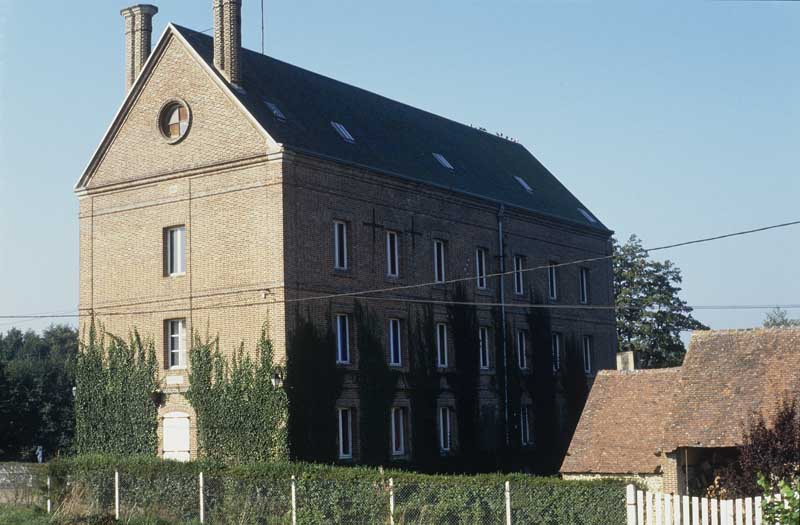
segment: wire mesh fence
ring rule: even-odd
[[[0,495],[12,486],[24,497],[15,496],[14,502],[45,507],[57,517],[69,521],[105,519],[116,519],[123,522],[285,525],[338,524],[376,524],[399,525],[413,524],[460,525],[473,524],[566,523],[605,524],[625,522],[607,514],[586,512],[597,507],[598,488],[587,485],[577,492],[564,483],[527,481],[516,475],[509,482],[498,476],[493,478],[442,476],[360,477],[358,471],[345,480],[303,473],[296,478],[285,471],[217,470],[206,472],[177,464],[165,464],[159,469],[121,469],[105,467],[71,472],[51,487],[46,472],[41,479],[30,473],[0,476]],[[608,487],[614,494],[610,500],[620,500],[620,516],[624,516],[624,491],[617,496],[617,487]]]

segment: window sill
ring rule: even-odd
[[[164,278],[176,278],[185,277],[186,275],[186,273],[184,271],[183,273],[179,273],[169,274],[164,275]]]
[[[170,367],[165,370],[168,372],[179,372],[186,371],[188,367],[184,366],[173,366],[175,367]]]

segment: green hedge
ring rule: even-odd
[[[228,466],[207,462],[180,463],[149,457],[114,458],[107,456],[83,456],[52,461],[49,465],[55,501],[64,514],[100,515],[113,513],[114,497],[113,490],[114,470],[120,471],[120,495],[122,514],[125,519],[147,517],[172,523],[196,522],[199,513],[198,492],[198,473],[203,472],[207,523],[291,523],[291,477],[296,476],[297,519],[299,524],[344,523],[387,523],[389,511],[389,478],[393,478],[395,499],[395,523],[444,523],[451,524],[502,523],[505,515],[504,482],[510,481],[513,523],[540,524],[625,524],[624,481],[572,481],[515,474],[489,474],[470,476],[426,475],[404,471],[283,462]]]

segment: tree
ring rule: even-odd
[[[776,491],[781,480],[790,483],[800,475],[800,411],[796,400],[786,397],[780,403],[768,423],[762,415],[752,418],[744,433],[742,444],[737,447],[738,459],[719,474],[719,487],[724,490],[727,497],[751,496],[759,492],[759,476],[763,477]]]
[[[763,325],[765,328],[788,327],[800,327],[800,319],[793,319],[789,318],[787,311],[780,308],[781,307],[777,307],[767,313]]]
[[[622,246],[614,239],[613,252],[615,256],[613,260],[618,347],[621,352],[631,350],[637,353],[638,361],[643,368],[657,368],[681,365],[686,350],[680,338],[681,331],[709,329],[692,316],[692,309],[679,296],[682,279],[680,270],[669,260],[661,262],[651,259],[648,252],[643,248],[640,240],[634,235]]]
[[[75,384],[74,369],[78,343],[77,332],[69,326],[51,326],[40,335],[32,331],[24,332],[13,328],[4,335],[0,333],[0,458],[14,460],[28,460],[33,458],[37,446],[43,446],[46,458],[68,450],[71,445],[74,429],[73,400],[72,388]]]

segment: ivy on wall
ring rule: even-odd
[[[479,415],[478,406],[479,364],[479,325],[475,306],[464,304],[471,302],[462,283],[458,283],[455,288],[451,304],[447,307],[449,324],[452,334],[452,339],[455,351],[455,372],[447,375],[448,382],[454,392],[456,403],[456,422],[458,431],[459,449],[463,469],[475,470],[480,459],[479,450],[478,427]]]
[[[126,341],[104,331],[101,326],[99,333],[93,320],[88,333],[88,340],[82,341],[76,365],[75,416],[76,433],[75,446],[77,453],[144,454],[154,454],[157,449],[157,412],[155,393],[157,388],[155,348],[152,339],[143,340],[135,329]]]
[[[532,356],[532,373],[523,377],[523,387],[532,395],[534,412],[534,438],[536,445],[535,461],[532,466],[537,473],[549,474],[557,472],[560,465],[561,457],[558,453],[558,422],[556,406],[556,377],[553,372],[551,345],[552,324],[550,312],[547,308],[530,308],[526,316],[531,338]],[[542,298],[533,296],[531,301],[536,304],[543,304]]]
[[[410,371],[407,377],[411,406],[412,450],[415,467],[420,470],[437,470],[441,461],[439,450],[437,411],[439,396],[441,392],[440,383],[440,375],[436,367],[436,329],[431,305],[424,305],[418,313],[415,330],[409,338]],[[457,452],[457,443],[453,443],[454,448],[453,453]]]
[[[336,364],[336,348],[330,315],[328,321],[328,328],[323,334],[311,320],[309,316],[302,316],[298,310],[295,315],[294,327],[288,336],[287,347],[287,374],[285,386],[288,397],[289,414],[288,427],[291,459],[308,461],[331,462],[336,458],[337,425],[335,409],[336,401],[341,394],[344,373]]]
[[[390,427],[390,411],[394,398],[399,373],[389,368],[382,343],[381,326],[374,314],[359,302],[356,302],[354,311],[359,359],[358,389],[360,405],[361,462],[368,465],[381,465],[386,463],[388,459]]]
[[[209,459],[233,463],[282,459],[288,455],[286,431],[287,425],[287,397],[279,382],[283,370],[273,360],[273,346],[264,327],[253,358],[245,352],[243,343],[229,361],[220,354],[218,340],[201,342],[197,336],[190,355],[189,389],[186,396],[193,406],[197,415],[198,443],[201,453]]]

